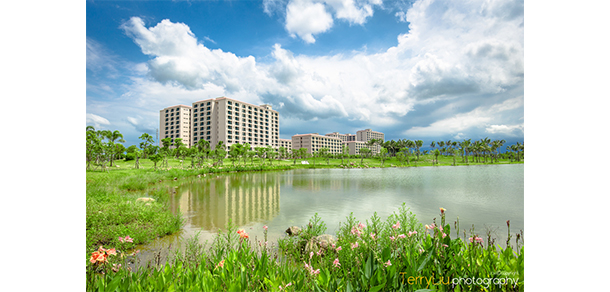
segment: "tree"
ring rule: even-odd
[[[381,166],[383,167],[385,159],[385,157],[388,152],[387,148],[383,147],[381,147],[380,151],[379,156],[381,160]]]
[[[372,151],[368,148],[362,147],[359,151],[361,158],[361,165],[363,165],[363,161],[364,157],[369,155],[371,152]]]
[[[435,157],[436,161],[436,164],[438,164],[438,157],[440,154],[440,152],[438,148],[436,149],[435,149],[433,153]]]
[[[230,148],[229,153],[233,166],[235,166],[235,160],[238,160],[241,153],[241,150],[239,146],[236,146],[240,144],[233,144]]]
[[[102,132],[106,139],[107,138],[109,142],[108,144],[110,152],[110,157],[109,155],[110,163],[110,167],[114,166],[113,165],[113,161],[120,148],[117,147],[115,141],[119,142],[120,143],[124,143],[125,141],[122,134],[117,130],[113,132],[106,130]]]
[[[342,150],[341,157],[342,161],[341,164],[345,163],[344,162],[344,157],[348,156],[348,164],[349,162],[349,148],[346,144],[342,144]]]
[[[256,152],[258,157],[261,162],[261,164],[264,164],[264,157],[266,152],[266,148],[260,147],[255,147],[254,149]]]
[[[417,140],[413,142],[415,142],[415,145],[417,149],[417,159],[419,162],[420,147],[424,146],[423,145],[423,141],[421,140]]]
[[[149,147],[153,145],[154,143],[152,136],[147,133],[143,133],[139,138],[139,139],[143,140],[139,145],[143,152],[144,156],[143,158],[147,158],[150,152],[149,150],[148,152]]]
[[[197,157],[198,155],[199,159],[199,165],[201,165],[203,161],[202,161],[204,156],[207,161],[210,150],[210,143],[207,141],[203,139],[201,139],[196,143],[196,147],[198,151]]]
[[[135,163],[134,167],[135,169],[139,169],[139,159],[143,152],[143,151],[140,150],[136,148],[133,153],[134,153],[135,157]],[[133,146],[135,146],[134,144]]]
[[[265,152],[266,152],[266,156],[269,158],[270,164],[271,165],[274,158],[277,154],[277,153],[274,148],[271,147],[273,146],[268,145]]]
[[[163,166],[167,168],[168,166],[167,158],[171,151],[170,152],[170,148],[173,144],[172,139],[168,137],[161,140],[162,144],[163,145],[159,151],[159,154],[161,154],[163,158],[163,161],[162,168]]]
[[[327,163],[328,166],[329,164],[329,159],[330,157],[329,152],[329,148],[325,147],[321,147],[318,152],[320,157],[325,158]]]

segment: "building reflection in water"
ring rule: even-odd
[[[186,221],[186,225],[193,228],[202,229],[214,232],[220,229],[225,230],[230,218],[234,225],[241,226],[264,221],[270,221],[279,214],[280,206],[280,188],[279,173],[236,173],[238,174],[209,175],[194,180],[177,188],[171,208],[176,212],[178,206]]]

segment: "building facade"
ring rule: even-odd
[[[279,147],[283,147],[288,151],[292,151],[292,140],[290,139],[278,139],[279,143]]]
[[[343,143],[348,146],[349,151],[349,155],[359,155],[360,153],[360,149],[363,148],[369,148],[366,144],[365,142],[359,141],[348,141]]]
[[[309,134],[301,134],[292,136],[292,151],[297,150],[301,148],[305,148],[307,149],[306,153],[318,152],[322,148],[328,148],[330,153],[342,153],[342,142],[340,138],[319,135],[318,133],[311,133]]]
[[[160,111],[160,128],[158,145],[162,147],[161,140],[170,137],[173,143],[176,138],[181,138],[183,143],[188,147],[190,147],[192,138],[190,129],[191,127],[191,113],[192,109],[191,106],[183,105],[177,105],[175,106],[167,107]],[[175,148],[173,145],[171,148]]]
[[[189,129],[183,128],[186,124],[181,124],[179,135],[188,137],[188,143],[183,140],[189,147],[195,145],[201,140],[207,140],[213,150],[221,140],[228,148],[235,143],[249,143],[251,148],[271,146],[279,149],[279,113],[269,105],[255,105],[224,97],[219,97],[195,102],[190,106],[181,105],[167,108],[161,111],[161,124],[162,128],[168,127],[168,132],[161,131],[165,136],[173,138],[178,137],[172,126],[172,109],[180,106],[182,115],[188,113],[182,108],[189,109],[188,114]]]
[[[372,139],[380,140],[380,142],[384,142],[384,133],[375,131],[373,131],[370,129],[367,129],[363,130],[357,131],[356,137],[356,141],[361,141],[366,143]],[[377,144],[369,147],[371,150],[373,154],[378,154],[380,151],[381,147]]]

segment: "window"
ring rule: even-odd
[[[207,102],[207,105],[210,105],[210,102]],[[208,109],[209,111],[209,106]]]
[[[211,108],[212,107],[207,107],[206,111],[207,109],[209,111]]]
[[[166,114],[165,117],[168,117],[168,114]]]
[[[209,120],[206,124],[206,125],[210,125],[210,121]]]

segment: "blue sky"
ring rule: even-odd
[[[125,136],[126,146],[139,143],[137,137],[145,132],[154,135],[159,123],[159,109],[223,95],[255,104],[271,104],[280,114],[280,138],[288,138],[297,133],[351,133],[367,128],[384,132],[386,139],[422,139],[427,146],[431,141],[491,138],[504,139],[510,144],[524,139],[524,1],[470,1],[466,3],[451,1],[411,1],[353,0],[338,1],[289,0],[285,1],[87,1],[86,8],[86,106],[87,124],[100,129],[120,130]]]

